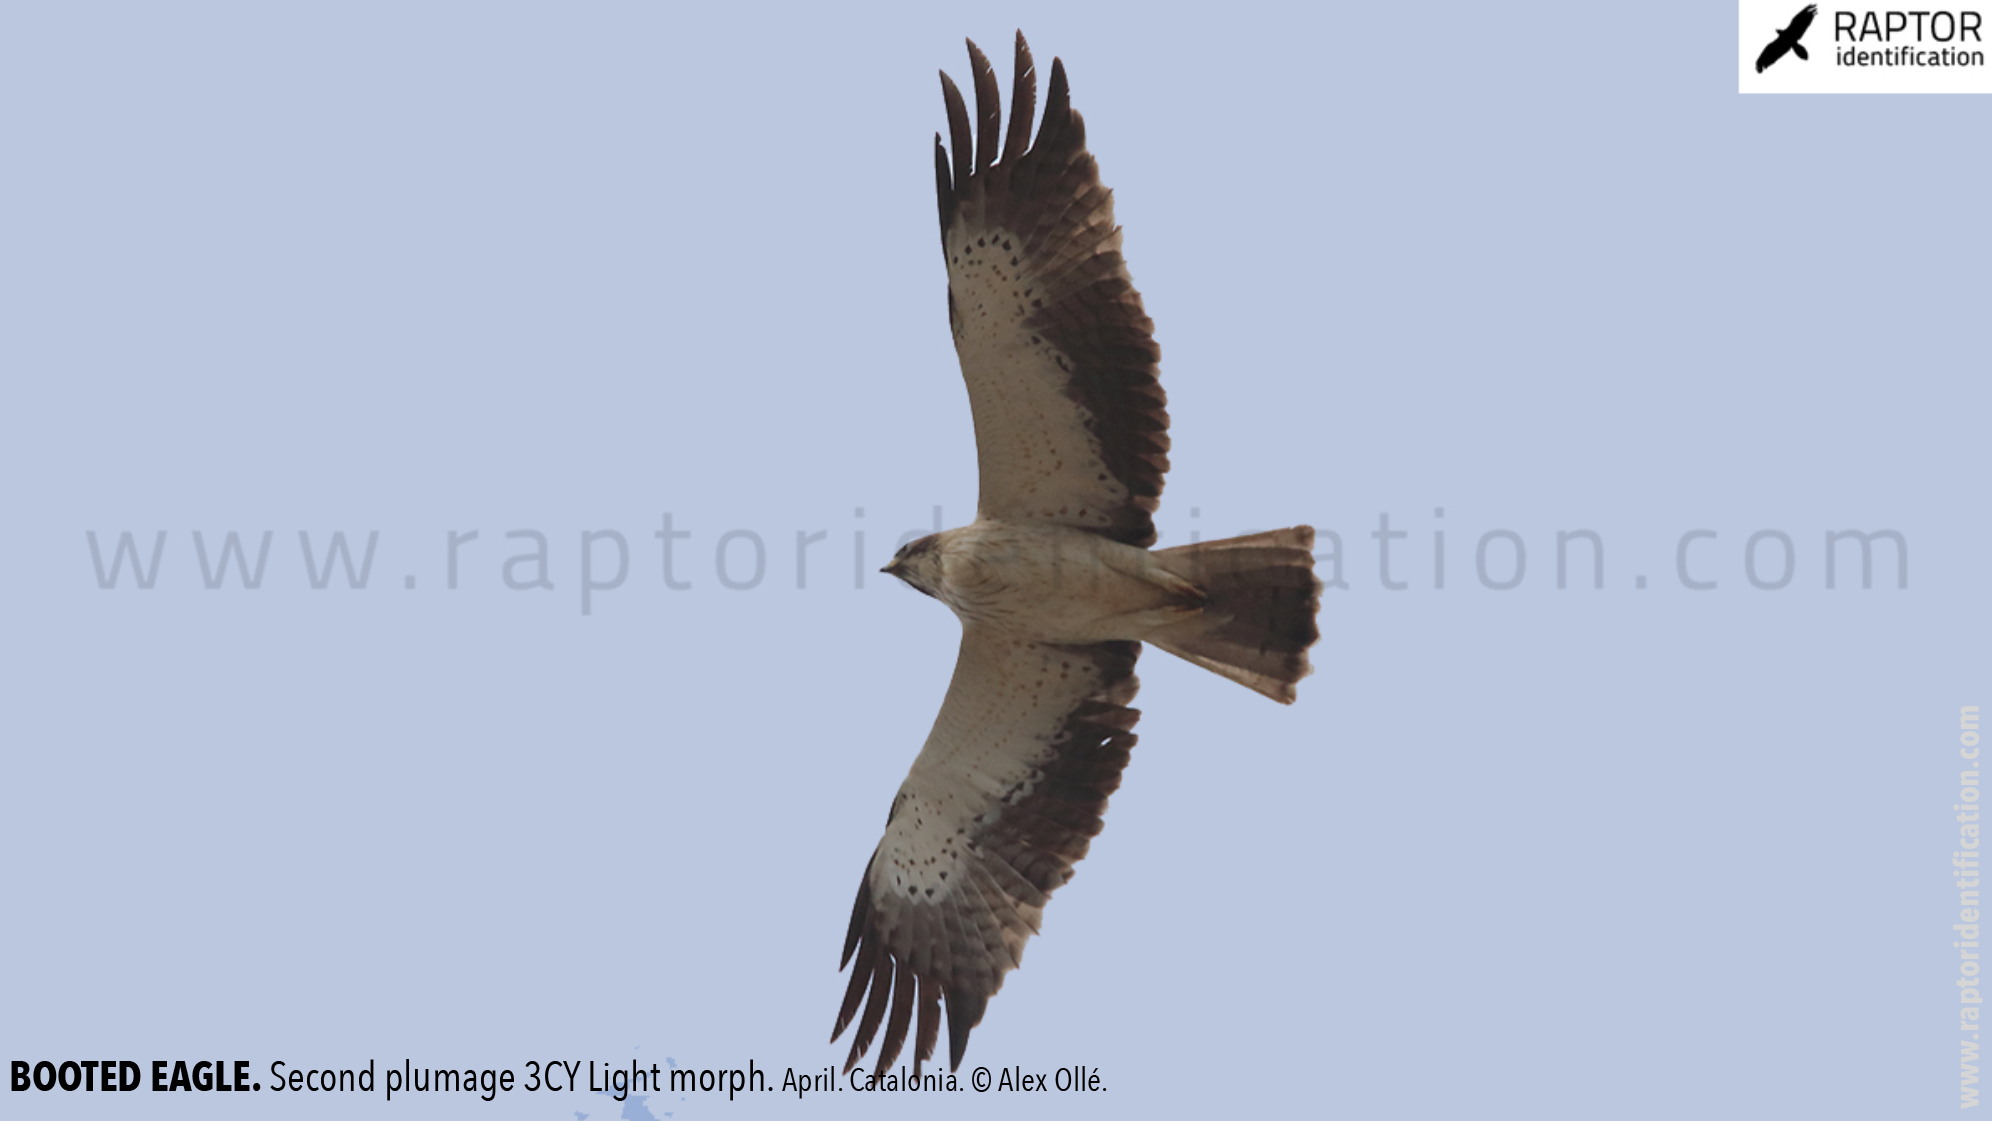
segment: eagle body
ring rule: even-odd
[[[1153,522],[1168,465],[1168,419],[1153,328],[1121,256],[1122,237],[1060,62],[1053,60],[1041,125],[1032,137],[1038,73],[1020,32],[1007,131],[993,66],[971,41],[975,116],[947,74],[941,76],[952,150],[936,136],[935,165],[950,326],[972,409],[980,483],[975,522],[908,543],[883,570],[951,607],[963,626],[955,671],[931,731],[891,804],[883,834],[861,878],[842,953],[851,974],[831,1039],[857,1025],[845,1070],[852,1069],[883,1030],[876,1070],[885,1072],[911,1038],[915,1080],[935,1050],[945,1009],[951,1068],[959,1068],[971,1032],[1040,925],[1047,902],[1087,853],[1136,743],[1136,659],[1147,642],[1286,704],[1309,671],[1321,586],[1312,573],[1313,529],[1304,526],[1159,550]]]
[[[1147,639],[1155,628],[1180,619],[1203,604],[1197,587],[1171,573],[1151,552],[1092,533],[1055,525],[979,520],[969,526],[936,534],[916,543],[884,570],[947,604],[966,625],[978,625],[993,633],[1008,631],[1042,642],[1068,644]]]

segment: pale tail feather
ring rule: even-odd
[[[1195,585],[1202,596],[1201,610],[1189,618],[1168,624],[1145,637],[1158,647],[1286,704],[1295,701],[1295,683],[1312,672],[1307,649],[1320,637],[1316,619],[1322,585],[1313,574],[1313,527],[1297,527],[1155,551],[1152,555],[1169,571]]]

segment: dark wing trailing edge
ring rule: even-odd
[[[1145,548],[1156,539],[1152,521],[1168,464],[1168,422],[1151,323],[1125,266],[1110,195],[1085,144],[1084,120],[1071,106],[1064,67],[1054,59],[1041,127],[1030,142],[1036,91],[1033,59],[1021,33],[1017,34],[1012,114],[1005,135],[995,71],[973,42],[968,44],[976,102],[973,119],[955,83],[941,74],[952,153],[936,135],[935,155],[941,233],[948,268],[950,318],[974,413],[983,514],[1010,520],[1050,522],[1090,530]]]
[[[845,1071],[855,1068],[884,1024],[876,1071],[883,1075],[915,1028],[915,1078],[934,1051],[945,1000],[951,1070],[959,1068],[970,1036],[1009,970],[1015,968],[1052,892],[1067,882],[1103,825],[1102,817],[1134,745],[1137,642],[1114,642],[1078,647],[1048,646],[990,634],[966,627],[954,676],[935,726],[893,803],[885,832],[858,888],[840,966],[853,969],[831,1038],[832,1042],[859,1016]]]

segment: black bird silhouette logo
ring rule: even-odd
[[[1756,62],[1756,71],[1761,73],[1780,59],[1788,52],[1795,53],[1800,60],[1809,60],[1809,55],[1800,42],[1816,15],[1817,5],[1807,5],[1793,17],[1788,26],[1778,32],[1775,39],[1763,49]]]

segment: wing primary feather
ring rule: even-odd
[[[917,1083],[922,1070],[923,1063],[933,1057],[938,1037],[940,1022],[940,988],[931,978],[920,981],[918,997],[917,1024],[914,1057],[914,1077]]]
[[[933,944],[930,950],[930,971],[924,984],[937,995],[939,989],[935,982],[956,977],[955,948],[961,944],[960,925],[955,893],[951,891],[944,894],[935,906]]]
[[[868,861],[865,872],[861,879],[847,931],[847,936],[839,966],[840,971],[850,963],[854,951],[859,945],[870,915],[869,880],[872,862]]]
[[[972,164],[972,137],[966,105],[959,90],[944,70],[941,75],[948,120],[954,182],[965,191],[971,174]]]
[[[1062,135],[1071,113],[1068,81],[1061,60],[1055,56],[1048,86],[1042,122],[1039,131],[1037,147],[1043,149],[1055,148],[1062,141]]]
[[[1002,159],[1007,164],[1021,157],[1028,150],[1035,109],[1036,91],[1034,64],[1023,34],[1019,29],[1016,38],[1016,55],[1012,91],[1012,111]]]
[[[950,990],[946,995],[946,1005],[950,1046],[950,1071],[957,1071],[964,1056],[971,1031],[980,1023],[987,1005],[987,996]]]
[[[972,40],[967,40],[976,97],[977,126],[977,138],[974,167],[977,172],[985,171],[990,167],[997,154],[1002,122],[1002,104],[993,66]]]
[[[868,1049],[883,1017],[891,994],[894,966],[892,955],[888,952],[880,952],[871,979],[871,993],[856,1033],[851,1051],[843,1068],[844,1074],[853,1069]]]
[[[903,958],[898,964],[894,986],[891,1013],[880,1047],[878,1060],[873,1072],[876,1076],[883,1077],[903,1048],[911,1022],[916,988],[915,977],[909,964]]]
[[[940,221],[943,237],[948,227],[952,224],[954,205],[951,172],[948,155],[943,144],[941,136],[937,131],[935,135],[935,159],[937,179],[937,198],[939,203]]]
[[[858,955],[843,1002],[838,1014],[830,1041],[834,1042],[849,1025],[873,976],[878,949],[877,941],[867,940]]]

